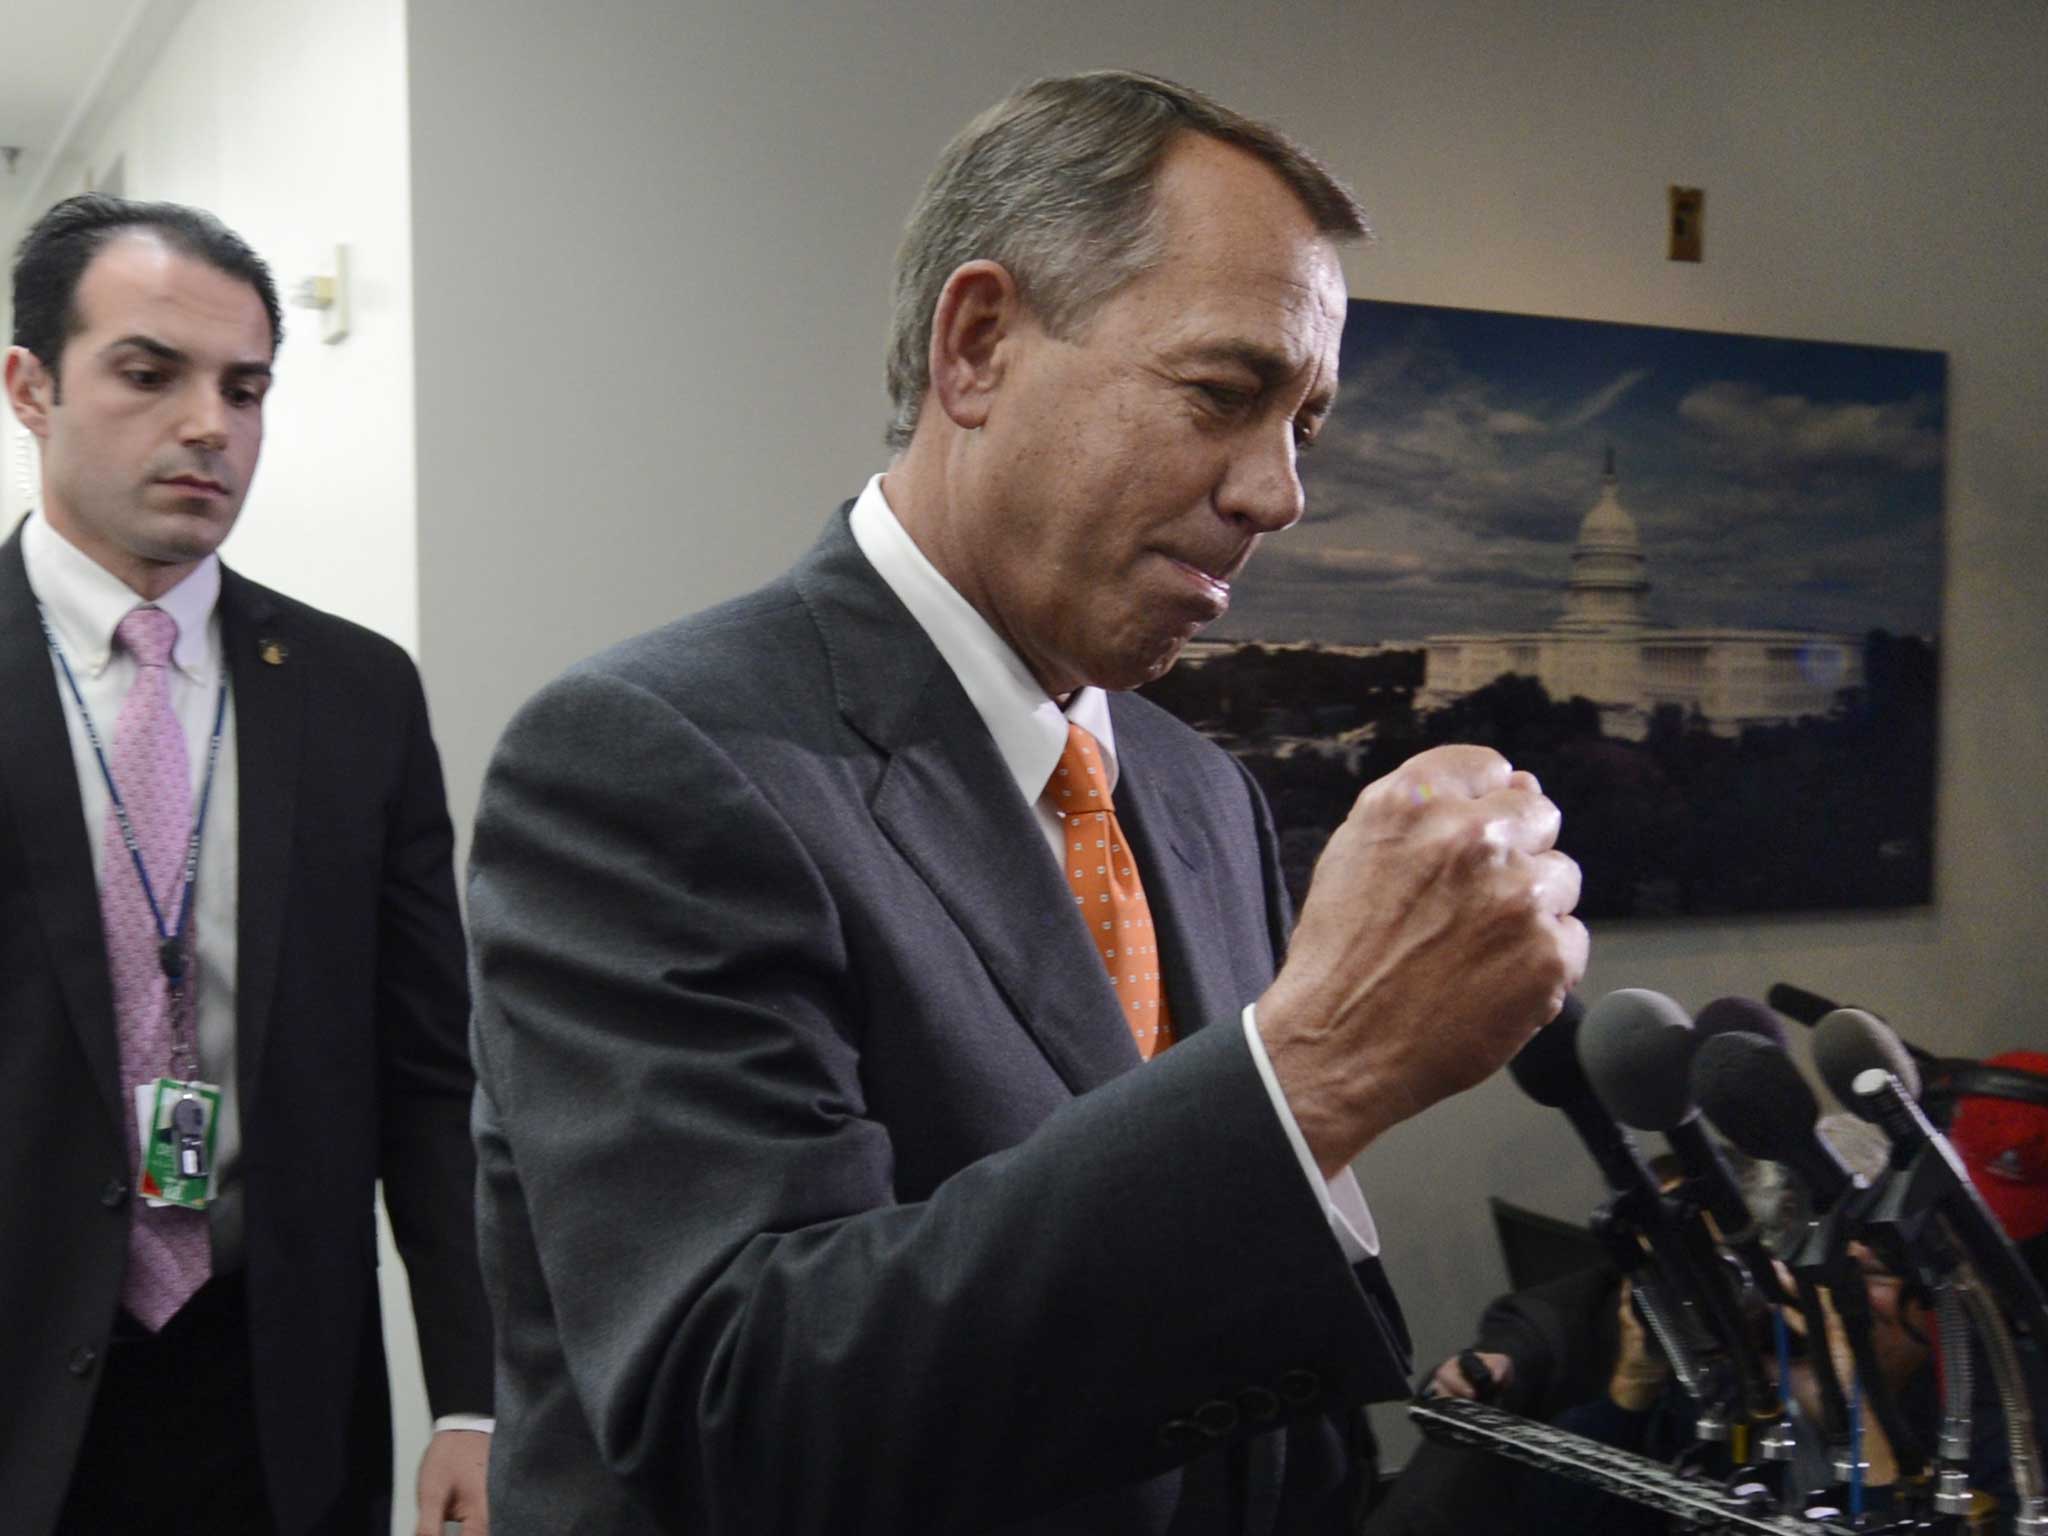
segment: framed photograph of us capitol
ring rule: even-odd
[[[1454,740],[1489,744],[1537,775],[1564,813],[1562,844],[1584,868],[1583,915],[1601,919],[1908,906],[1931,901],[1942,574],[1946,357],[1936,353],[1353,300],[1343,342],[1343,386],[1333,415],[1301,467],[1309,508],[1298,528],[1268,539],[1235,585],[1230,610],[1146,693],[1241,757],[1268,794],[1297,903],[1319,851],[1361,787],[1425,747]]]

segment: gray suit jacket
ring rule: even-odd
[[[1301,1531],[1342,1529],[1359,1402],[1405,1392],[1406,1339],[1377,1265],[1346,1266],[1268,1102],[1237,1019],[1272,977],[1289,922],[1262,800],[1235,762],[1141,699],[1115,698],[1119,814],[1140,856],[1181,1043],[1144,1068],[1063,879],[979,718],[934,648],[858,551],[841,510],[811,554],[769,588],[595,657],[537,695],[506,732],[485,787],[471,866],[482,1241],[498,1329],[499,1423],[492,1464],[494,1528],[504,1536],[569,1532]]]

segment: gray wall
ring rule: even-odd
[[[2048,495],[2044,139],[2034,79],[2048,50],[2048,10],[2036,4],[1508,3],[965,4],[942,0],[704,3],[413,0],[410,9],[418,367],[421,650],[462,823],[493,740],[518,701],[567,662],[613,639],[742,590],[783,566],[879,463],[886,280],[900,222],[938,147],[965,118],[1022,78],[1117,62],[1179,76],[1286,125],[1324,152],[1373,210],[1380,242],[1348,261],[1353,293],[1380,298],[1947,350],[1951,354],[1949,539],[1938,906],[1906,915],[1625,927],[1598,933],[1588,991],[1651,985],[1692,1004],[1786,979],[1882,1007],[1924,1043],[1970,1053],[2043,1035],[2032,1006],[2048,979],[2041,876],[2048,854],[2048,719],[2038,661],[2048,650]],[[1581,1217],[1597,1190],[1566,1129],[1496,1081],[1388,1136],[1360,1165],[1425,1357],[1451,1349],[1501,1279],[1482,1211],[1490,1191]],[[1691,268],[1661,259],[1666,184],[1707,188],[1707,263]]]

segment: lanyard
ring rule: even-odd
[[[74,675],[40,604],[37,613],[47,643],[66,681],[103,776],[120,832],[149,906],[160,942],[159,961],[174,990],[182,984],[186,968],[183,941],[189,927],[200,845],[222,739],[228,691],[227,668],[222,664],[213,724],[201,792],[185,857],[175,927],[165,923],[164,910],[154,889],[129,816],[93,720]]]

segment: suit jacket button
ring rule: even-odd
[[[1159,1431],[1158,1439],[1163,1448],[1173,1451],[1189,1450],[1202,1439],[1201,1432],[1194,1423],[1187,1419],[1176,1418],[1168,1421]]]
[[[1286,1402],[1298,1406],[1311,1402],[1320,1394],[1322,1386],[1319,1376],[1313,1371],[1297,1368],[1283,1373],[1277,1383],[1279,1394]]]
[[[1255,1386],[1246,1388],[1239,1394],[1238,1403],[1245,1420],[1255,1424],[1266,1424],[1272,1422],[1279,1414],[1281,1403],[1277,1394],[1270,1389]]]
[[[79,1346],[72,1351],[68,1361],[68,1368],[74,1376],[84,1377],[90,1374],[96,1365],[98,1358],[97,1351],[89,1346]]]
[[[122,1205],[126,1199],[128,1191],[126,1186],[120,1179],[110,1179],[103,1185],[100,1195],[101,1204],[110,1209],[116,1208]]]
[[[1205,1435],[1213,1439],[1219,1439],[1229,1434],[1239,1426],[1239,1412],[1231,1402],[1219,1399],[1204,1403],[1194,1415],[1197,1426]]]

